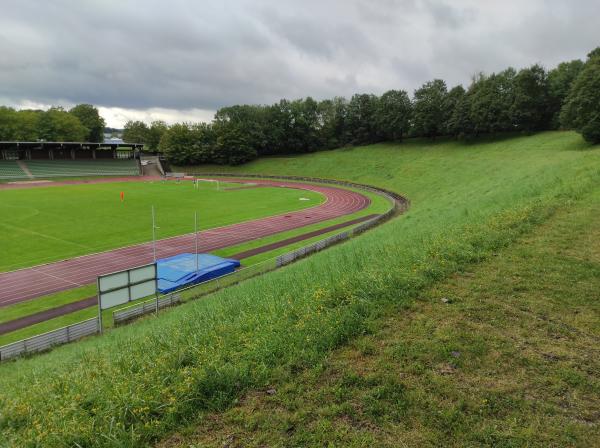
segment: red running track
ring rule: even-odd
[[[152,243],[144,243],[104,252],[82,256],[70,259],[4,273],[0,273],[0,307],[95,282],[97,276],[153,262]],[[360,211],[369,205],[370,200],[362,194],[336,187],[306,184],[298,182],[263,180],[218,179],[223,181],[236,182],[250,182],[254,184],[313,191],[324,195],[327,199],[323,204],[307,209],[207,230],[198,234],[199,252],[208,252],[235,245]],[[194,252],[195,238],[193,233],[156,241],[156,258],[168,257],[187,251]]]

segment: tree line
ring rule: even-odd
[[[517,71],[511,67],[498,73],[475,75],[467,89],[460,85],[450,88],[441,78],[427,82],[415,91],[412,99],[404,90],[391,90],[379,96],[371,94],[355,94],[349,100],[339,97],[318,101],[310,97],[291,101],[284,99],[273,105],[235,105],[219,109],[211,123],[180,123],[169,126],[159,120],[148,125],[140,121],[126,123],[124,134],[125,141],[145,142],[150,149],[163,152],[170,161],[177,164],[198,164],[202,163],[241,164],[260,156],[308,152],[387,141],[400,141],[406,137],[451,137],[463,139],[508,132],[530,133],[555,129],[576,129],[587,141],[600,143],[600,47],[590,53],[586,62],[578,60],[563,63],[548,71],[538,64]]]
[[[79,104],[67,111],[60,107],[53,107],[45,111],[28,109],[18,110],[8,107],[0,106],[0,141],[60,141],[65,142],[70,141],[103,142],[105,122],[95,106],[88,104]]]
[[[148,125],[141,121],[127,121],[123,133],[124,142],[144,143],[147,149],[162,152],[174,164],[241,164],[260,156],[310,152],[387,141],[401,141],[406,137],[450,137],[464,139],[507,132],[531,133],[551,129],[574,129],[591,143],[600,143],[600,47],[590,53],[586,61],[576,60],[562,63],[548,71],[538,64],[517,71],[511,67],[498,73],[475,75],[467,89],[460,85],[449,88],[444,80],[437,79],[427,82],[415,91],[411,99],[405,90],[391,90],[379,96],[371,94],[355,94],[349,100],[341,97],[317,101],[310,97],[296,100],[283,99],[273,105],[235,105],[218,109],[211,123],[179,123],[168,126],[164,121],[154,121]],[[101,141],[105,124],[94,105],[80,104],[68,111],[55,107],[48,110],[17,110],[0,106],[0,140]]]

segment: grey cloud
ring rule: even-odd
[[[456,29],[466,26],[468,22],[475,19],[476,15],[475,10],[469,7],[461,6],[459,2],[452,4],[450,4],[444,1],[425,0],[423,3],[423,7],[430,15],[436,27]]]
[[[147,1],[92,0],[77,2],[65,0],[4,0],[0,16],[0,96],[16,103],[27,100],[47,104],[89,102],[102,106],[135,109],[165,108],[214,110],[222,106],[240,103],[270,103],[282,98],[348,96],[356,92],[382,92],[391,88],[412,91],[430,78],[444,78],[449,84],[468,83],[471,75],[479,70],[488,71],[540,62],[550,67],[561,61],[581,57],[597,45],[598,0],[563,1],[553,0],[506,0],[502,2],[411,0],[382,0],[377,2],[353,0],[308,0],[301,2],[269,0],[230,0],[219,2],[200,2],[191,0]]]

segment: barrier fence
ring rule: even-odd
[[[307,246],[300,248],[277,257],[276,260],[276,265],[279,267],[291,263],[297,259],[301,258],[344,240],[349,238],[350,232],[347,231],[342,233],[335,235],[329,237]]]
[[[306,256],[347,239],[351,237],[359,234],[389,218],[393,214],[391,209],[391,211],[384,214],[380,215],[357,226],[350,231],[347,231],[324,239],[312,244],[282,255],[276,258],[276,263],[277,267],[289,264],[298,259]]]
[[[48,350],[54,346],[68,343],[99,332],[98,318],[95,317],[90,319],[22,340],[0,347],[0,361],[5,360],[26,354]]]
[[[123,325],[145,315],[157,312],[157,304],[158,310],[177,305],[185,301],[199,298],[250,278],[272,270],[276,268],[275,259],[271,259],[220,277],[215,278],[203,283],[182,288],[174,292],[161,297],[157,300],[153,299],[114,311],[113,316],[114,325]],[[91,319],[26,339],[5,345],[0,347],[0,361],[6,360],[29,353],[45,351],[55,346],[71,342],[89,335],[99,333],[98,317]]]
[[[114,325],[120,325],[136,319],[146,314],[152,313],[164,308],[176,305],[181,302],[181,296],[176,293],[171,293],[164,297],[157,299],[150,300],[138,305],[133,305],[113,312],[113,321]]]
[[[198,298],[293,262],[308,255],[348,239],[352,236],[357,235],[375,226],[408,209],[410,202],[399,194],[383,189],[367,185],[350,182],[307,177],[287,176],[251,175],[235,176],[231,174],[217,173],[194,173],[195,175],[246,178],[279,179],[327,184],[335,184],[368,191],[384,196],[392,203],[392,208],[385,213],[377,216],[355,227],[351,230],[332,236],[274,258],[208,281],[203,283],[182,288],[157,300],[153,299],[140,304],[133,305],[113,312],[113,320],[115,325],[127,323],[140,317],[167,307],[173,306],[185,301]],[[70,342],[100,332],[97,317],[0,347],[0,361],[16,357],[25,354],[48,350],[54,346]]]

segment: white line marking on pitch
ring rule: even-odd
[[[55,279],[59,280],[78,286],[83,286],[82,284],[74,282],[71,281],[45,272],[39,271],[40,270],[33,268],[29,268],[35,272],[51,277],[55,278]]]

